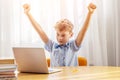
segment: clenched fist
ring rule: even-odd
[[[92,13],[93,13],[96,8],[96,5],[92,3],[90,3],[88,7],[89,12]]]
[[[29,4],[25,4],[23,5],[24,11],[25,13],[29,13],[30,9],[30,5]]]

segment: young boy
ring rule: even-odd
[[[45,44],[45,49],[50,52],[50,57],[51,61],[50,65],[51,67],[60,66],[78,66],[78,61],[77,57],[75,53],[79,50],[80,46],[86,32],[87,31],[91,16],[96,8],[96,6],[94,4],[90,3],[88,7],[89,12],[88,12],[86,20],[81,30],[78,34],[78,35],[75,40],[70,41],[68,40],[72,37],[73,33],[72,31],[73,29],[73,25],[69,20],[65,19],[63,19],[57,22],[55,26],[55,29],[57,34],[56,36],[58,43],[55,42],[48,38],[48,37],[45,33],[41,27],[35,20],[32,16],[30,12],[30,6],[27,4],[25,4],[23,5],[25,14],[27,15],[30,21],[35,29],[38,33],[42,40]]]

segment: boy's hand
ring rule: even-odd
[[[97,6],[92,3],[90,3],[88,7],[89,12],[92,13],[93,13],[96,8],[96,7]]]
[[[30,9],[30,5],[29,4],[25,4],[23,5],[24,11],[25,13],[29,13]]]

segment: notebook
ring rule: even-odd
[[[48,66],[45,54],[44,48],[28,48],[22,47],[24,48],[20,47],[13,47],[13,51],[15,60],[16,65],[17,63],[18,71],[21,72],[25,72],[40,73],[49,73],[58,72],[62,70],[60,69],[52,68],[48,68]]]

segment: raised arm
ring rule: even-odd
[[[93,4],[91,2],[88,7],[89,12],[88,13],[84,24],[80,32],[79,32],[77,37],[75,41],[77,46],[81,46],[80,45],[82,42],[84,37],[89,25],[90,19],[93,13],[96,8],[97,7]]]
[[[45,33],[41,27],[36,21],[33,17],[30,12],[30,5],[26,4],[23,5],[23,6],[25,14],[27,15],[30,21],[37,32],[41,38],[44,43],[46,44],[48,41],[49,40],[47,35]]]

